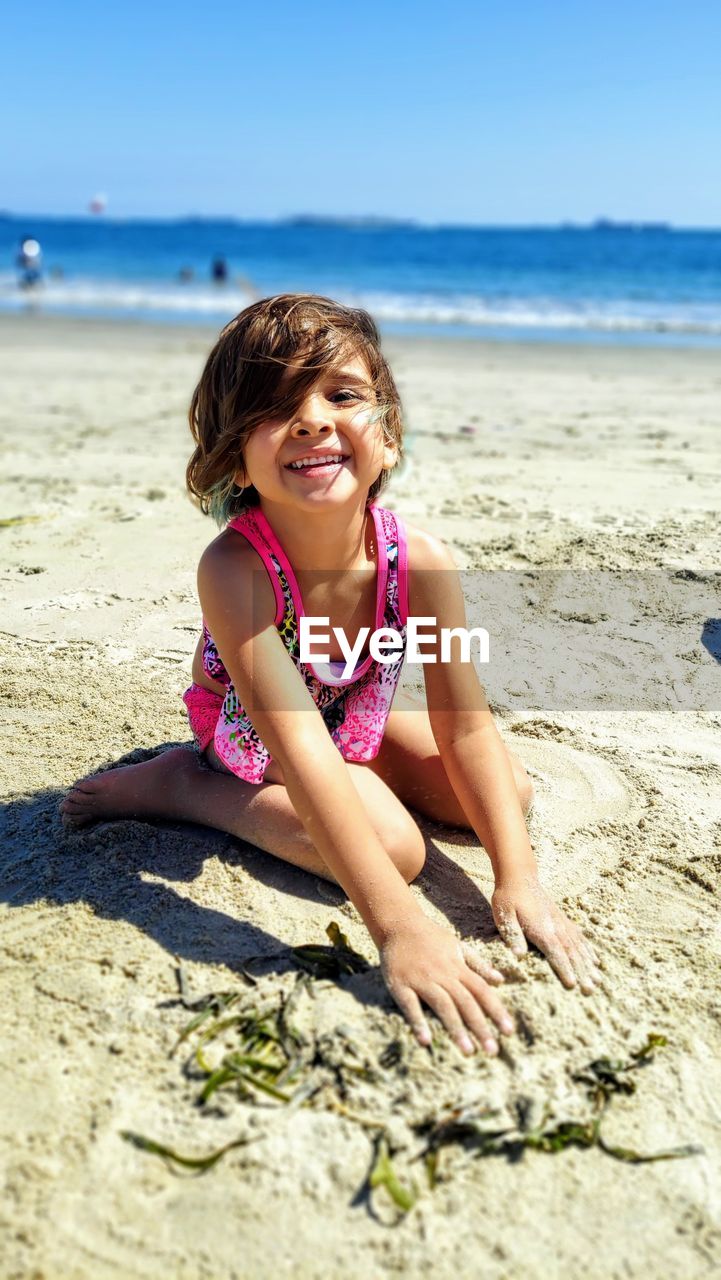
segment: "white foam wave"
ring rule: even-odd
[[[447,299],[369,294],[355,300],[365,306],[379,319],[389,322],[536,329],[721,334],[721,307],[698,304],[681,307],[670,303],[635,304],[625,298],[608,301],[584,300],[571,304],[561,299],[490,299],[467,296]]]
[[[48,280],[31,290],[20,290],[14,277],[3,274],[0,278],[0,305],[4,308],[24,308],[30,303],[42,309],[68,311],[175,313],[182,315],[203,315],[234,314],[248,304],[252,296],[248,289],[231,285],[214,288],[187,286],[75,279],[71,280]]]
[[[353,291],[337,287],[331,292],[342,301],[367,308],[380,322],[415,325],[508,329],[721,335],[721,306],[712,303],[638,302],[623,298],[571,300],[556,298],[496,298],[471,295],[446,295]],[[30,303],[38,309],[68,313],[133,314],[195,318],[228,319],[248,304],[254,296],[246,281],[213,287],[205,284],[150,283],[84,279],[48,280],[32,292],[20,290],[12,273],[1,273],[0,278],[0,310],[21,310]]]

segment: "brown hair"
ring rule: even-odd
[[[222,525],[245,508],[258,504],[259,495],[252,485],[238,490],[233,477],[242,465],[244,445],[257,426],[270,417],[291,417],[320,376],[352,354],[361,356],[367,364],[375,394],[376,407],[386,440],[396,445],[398,461],[403,455],[403,432],[400,400],[393,376],[380,347],[380,334],[371,316],[362,309],[347,307],[322,296],[306,294],[284,294],[254,302],[225,326],[210,354],[190,404],[189,423],[196,446],[187,468],[186,483],[202,509]],[[390,472],[384,469],[369,488],[368,501],[374,500],[387,484]],[[295,367],[291,381],[281,390],[281,380],[290,362]]]

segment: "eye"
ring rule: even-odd
[[[328,399],[342,403],[346,403],[352,401],[364,398],[360,392],[348,389],[332,392]]]

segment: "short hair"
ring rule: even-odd
[[[320,377],[354,354],[365,359],[374,391],[376,410],[386,441],[396,446],[398,462],[403,457],[403,430],[400,397],[389,366],[381,350],[381,338],[375,322],[366,310],[345,306],[323,296],[296,293],[279,295],[254,302],[225,326],[210,354],[191,401],[188,420],[196,446],[187,467],[186,484],[203,511],[223,525],[247,507],[258,505],[259,495],[252,485],[239,490],[233,478],[242,464],[244,446],[256,427],[269,417],[291,417]],[[370,487],[367,502],[373,501],[386,486],[391,472],[385,468]],[[293,374],[280,385],[291,363]]]

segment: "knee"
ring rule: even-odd
[[[384,834],[383,842],[387,852],[407,883],[411,883],[420,873],[424,866],[426,855],[425,842],[420,830],[410,814],[400,817]]]

